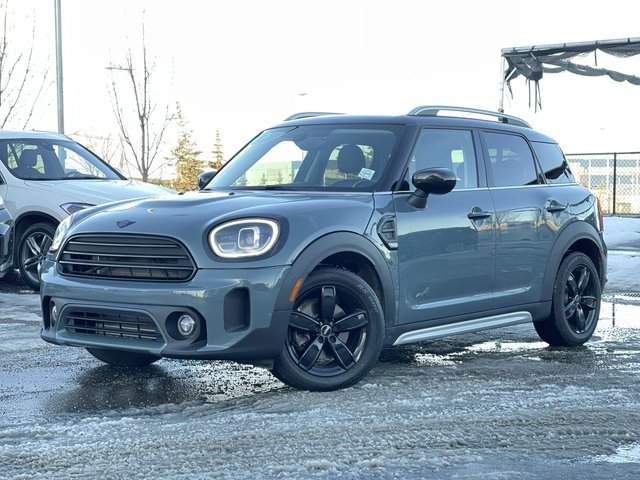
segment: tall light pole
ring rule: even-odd
[[[56,52],[56,74],[57,96],[57,109],[58,133],[64,133],[64,110],[63,87],[63,75],[62,52],[61,27],[61,0],[54,0],[55,14],[55,30]]]

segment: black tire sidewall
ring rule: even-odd
[[[591,338],[597,326],[601,303],[601,284],[597,270],[589,257],[581,252],[573,252],[564,259],[558,271],[554,288],[552,307],[552,338],[557,339],[559,344],[570,346],[582,345]],[[597,301],[595,312],[595,318],[593,323],[586,332],[578,333],[574,332],[567,320],[564,314],[564,289],[568,278],[571,272],[580,265],[587,266],[593,279],[593,284]]]
[[[369,328],[362,355],[356,364],[348,370],[334,376],[320,376],[304,371],[297,366],[288,350],[286,343],[288,339],[288,333],[281,355],[275,360],[273,372],[275,376],[288,385],[305,390],[325,391],[348,387],[356,383],[369,372],[378,359],[384,339],[384,317],[380,302],[371,287],[362,279],[350,271],[334,268],[321,268],[311,274],[306,280],[298,294],[298,298],[302,297],[306,292],[325,284],[336,285],[346,289],[356,295],[366,310],[369,321]]]

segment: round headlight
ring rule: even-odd
[[[218,256],[224,258],[237,258],[257,256],[267,253],[275,244],[278,238],[280,229],[278,224],[275,220],[250,218],[232,221],[224,223],[214,228],[209,235],[209,243],[214,253]]]

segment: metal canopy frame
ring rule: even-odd
[[[542,57],[557,56],[558,59],[556,65],[561,63],[571,65],[568,59],[578,54],[595,52],[599,50],[611,54],[624,57],[640,54],[640,36],[627,38],[579,42],[504,48],[501,51],[501,80],[500,87],[499,112],[504,112],[504,87],[514,78],[520,74],[515,66],[511,65],[511,68],[507,68],[509,64],[508,58],[519,56],[530,56],[532,60]],[[640,78],[611,71],[607,71],[611,77],[619,81],[627,80],[634,84],[640,84]],[[590,67],[584,67],[582,72],[573,72],[589,75],[598,71]],[[542,67],[540,66],[539,76],[542,77]],[[559,68],[554,71],[562,71],[565,69]],[[533,78],[536,83],[540,80]],[[552,71],[547,68],[547,72]]]

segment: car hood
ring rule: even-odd
[[[253,191],[228,192],[212,191],[203,191],[162,197],[119,202],[79,212],[69,232],[69,236],[81,233],[100,233],[145,234],[169,236],[177,239],[187,246],[199,266],[229,266],[229,262],[216,259],[208,245],[208,235],[212,228],[224,222],[244,218],[272,218],[280,223],[282,232],[277,253],[266,259],[251,260],[251,266],[287,265],[313,240],[329,233],[340,231],[346,231],[363,234],[373,212],[374,201],[372,193],[337,193]]]
[[[75,179],[73,180],[29,181],[24,182],[28,187],[42,191],[45,195],[49,193],[57,195],[62,195],[70,201],[74,201],[99,205],[105,203],[119,200],[164,195],[170,193],[175,193],[173,190],[157,185],[131,180],[89,180]]]

